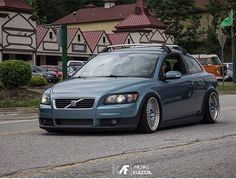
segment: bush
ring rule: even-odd
[[[7,60],[0,64],[0,79],[4,87],[7,88],[11,89],[12,88],[16,88],[20,86],[24,86],[29,84],[32,74],[31,67],[28,63],[23,61],[17,60]]]
[[[0,90],[4,88],[4,87],[1,81],[0,82]]]
[[[29,84],[30,87],[35,87],[44,86],[48,84],[47,79],[41,76],[32,76],[31,80]]]

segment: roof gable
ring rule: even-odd
[[[137,15],[133,14],[131,15],[121,22],[115,27],[118,29],[125,29],[136,28],[140,28],[155,27],[163,29],[166,28],[166,25],[161,21],[154,17],[150,15],[143,14],[141,15]]]
[[[67,46],[69,47],[73,40],[74,40],[75,36],[79,30],[78,28],[69,28],[68,31],[68,37]]]
[[[129,35],[129,33],[117,33],[113,34],[109,34],[108,36],[110,41],[112,45],[124,44]]]
[[[88,32],[83,32],[83,34],[86,40],[91,51],[94,52],[95,49],[101,38],[104,33],[104,31],[86,31]]]
[[[125,19],[116,26],[117,29],[125,29],[138,28],[142,28],[155,27],[163,29],[166,28],[165,24],[160,20],[155,17],[150,15],[145,5],[145,1],[143,0],[137,0],[135,6],[135,10]]]
[[[37,47],[38,47],[44,38],[47,33],[48,29],[47,30],[44,26],[40,25],[42,26],[37,26],[36,31],[37,43]]]

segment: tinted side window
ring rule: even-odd
[[[165,60],[164,59],[164,64],[163,64],[164,66],[162,68],[162,73],[167,73],[169,71],[179,71],[182,75],[187,74],[187,71],[182,59],[179,55],[172,54],[168,56],[167,56]]]
[[[188,69],[191,74],[202,72],[203,70],[199,63],[194,59],[188,56],[185,56],[185,61]]]

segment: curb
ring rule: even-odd
[[[38,117],[38,109],[36,108],[0,108],[0,121],[13,120],[26,120],[37,119]]]
[[[218,93],[221,95],[236,95],[236,91],[219,91]]]

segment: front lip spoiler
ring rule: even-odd
[[[108,126],[110,127],[50,127],[40,126],[41,129],[48,130],[52,130],[56,132],[58,131],[58,132],[62,131],[81,132],[91,132],[95,131],[93,132],[100,131],[131,131],[137,129],[137,126],[133,126],[119,127],[116,126],[112,127]]]

